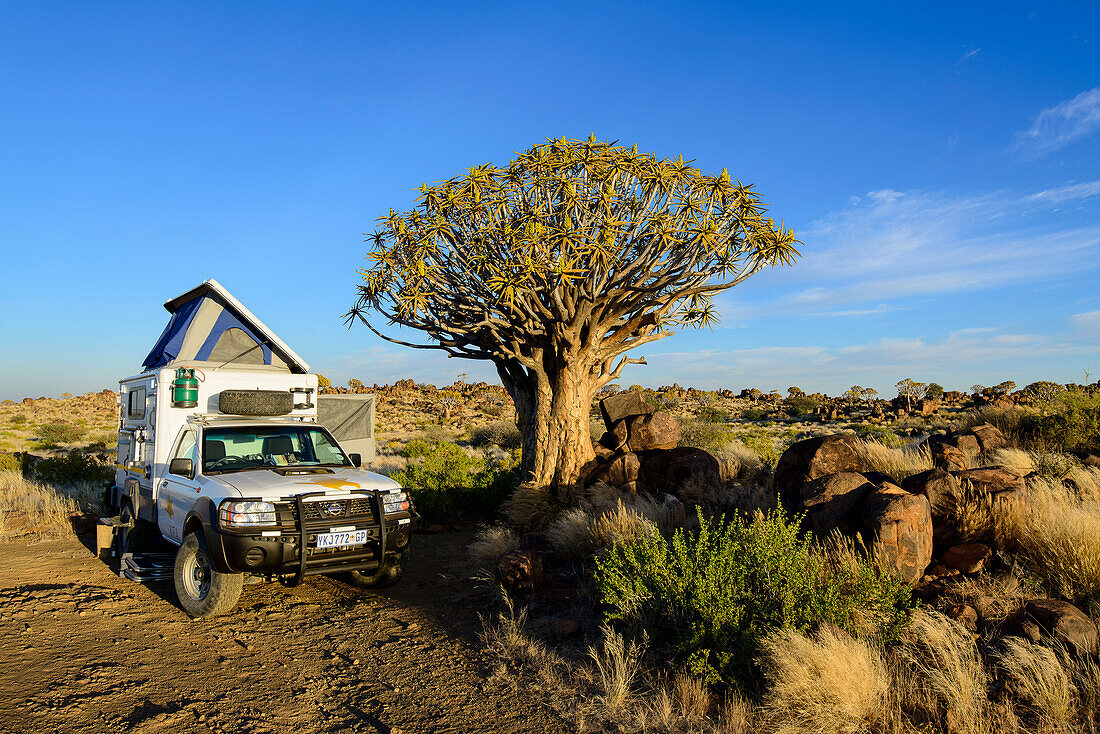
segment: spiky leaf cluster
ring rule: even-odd
[[[558,139],[534,146],[504,167],[478,165],[462,176],[421,188],[417,206],[406,212],[389,211],[369,240],[371,247],[350,319],[367,321],[366,314],[377,310],[395,324],[425,331],[435,343],[423,346],[443,349],[456,356],[523,361],[530,356],[530,345],[579,340],[600,345],[598,360],[609,359],[639,344],[664,336],[678,325],[707,326],[718,321],[711,296],[743,280],[764,266],[791,263],[797,255],[793,233],[771,221],[752,187],[731,180],[728,174],[706,175],[687,161],[666,159],[590,138],[586,141]]]

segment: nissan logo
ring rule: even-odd
[[[329,517],[334,517],[342,515],[344,512],[344,505],[340,502],[329,502],[321,505],[321,510],[324,516]]]

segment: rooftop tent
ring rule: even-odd
[[[207,280],[195,288],[165,303],[165,307],[171,314],[170,320],[142,365],[145,370],[166,366],[191,365],[195,362],[254,368],[270,368],[293,373],[308,373],[309,366],[262,322],[215,280]]]

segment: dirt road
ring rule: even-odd
[[[478,615],[493,591],[474,582],[464,554],[471,532],[418,537],[404,579],[393,589],[362,591],[327,577],[312,577],[294,590],[271,584],[248,585],[234,614],[210,620],[192,621],[177,606],[170,582],[144,586],[118,577],[77,538],[36,544],[10,543],[0,547],[0,732],[234,732],[258,734],[332,732],[565,732],[571,729],[540,704],[507,687],[486,682],[489,662],[480,652]]]

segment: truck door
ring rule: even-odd
[[[182,541],[183,524],[189,511],[197,496],[198,482],[196,476],[188,477],[171,474],[166,471],[161,481],[157,497],[158,513],[158,524],[162,534],[165,538],[177,544]],[[185,426],[181,431],[169,459],[168,466],[174,458],[190,458],[196,475],[199,468],[198,464],[199,460],[195,430]]]

